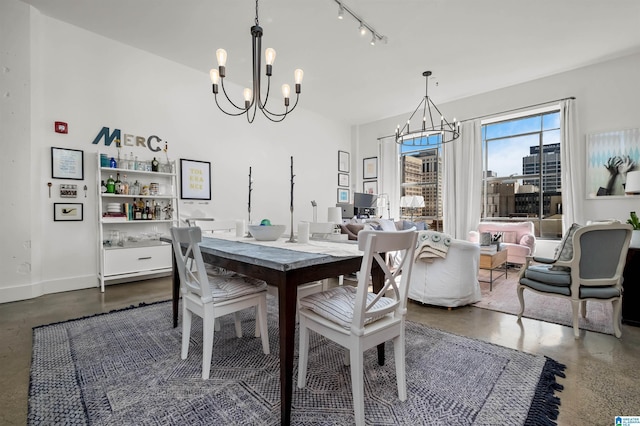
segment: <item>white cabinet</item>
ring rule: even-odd
[[[104,292],[105,282],[112,280],[132,280],[154,275],[171,273],[172,262],[170,245],[159,240],[161,236],[168,236],[170,227],[178,225],[178,183],[175,162],[161,163],[158,171],[150,171],[141,160],[139,165],[125,160],[122,165],[113,168],[103,161],[99,152],[97,156],[97,184],[98,198],[96,213],[98,224],[98,275],[100,290]],[[101,183],[106,183],[111,176],[114,181],[119,178],[123,184],[121,193],[106,192]],[[136,219],[134,201],[139,203],[141,198],[145,207],[148,205],[151,212],[150,218],[142,219],[142,213]]]

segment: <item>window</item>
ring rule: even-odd
[[[442,199],[442,147],[440,143],[440,134],[427,137],[417,138],[406,144],[401,145],[401,196],[406,198],[401,198],[401,219],[414,220],[426,221],[429,225],[430,229],[442,231],[442,210],[443,206]],[[423,207],[410,205],[402,206],[402,199],[410,201],[412,196],[421,196],[425,202]]]
[[[560,115],[558,109],[484,124],[482,128],[483,158],[482,220],[505,221],[520,221],[525,219],[534,222],[537,237],[554,239],[562,237],[561,163],[560,156]]]

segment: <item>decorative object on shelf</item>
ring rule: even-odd
[[[632,225],[633,229],[632,234],[630,245],[629,247],[634,248],[640,248],[640,220],[637,215],[635,211],[631,211],[630,214],[630,219],[626,220],[628,224]]]
[[[626,175],[626,181],[624,185],[625,193],[627,195],[636,195],[640,194],[640,170],[634,170],[632,171],[628,171]]]
[[[606,196],[623,196],[627,193],[640,192],[640,187],[636,184],[634,175],[640,166],[640,128],[590,134],[587,135],[587,154],[586,187],[587,198],[598,198]],[[632,186],[627,188],[628,184]]]
[[[338,150],[338,171],[340,172],[344,172],[349,173],[350,169],[350,154],[347,152]]]
[[[350,202],[349,191],[348,189],[337,188],[337,202],[340,203],[348,203]]]
[[[265,50],[266,73],[267,79],[267,91],[263,102],[261,90],[261,80],[260,76],[261,62],[261,45],[263,30],[259,25],[258,12],[258,0],[256,0],[255,11],[255,25],[251,27],[253,54],[253,89],[245,88],[243,93],[244,99],[244,107],[237,106],[229,97],[224,86],[225,69],[227,57],[227,52],[223,49],[217,49],[216,54],[219,69],[210,69],[210,76],[212,84],[212,90],[216,104],[221,111],[227,115],[236,116],[245,114],[249,124],[254,121],[257,109],[261,111],[265,117],[274,122],[279,122],[285,119],[287,114],[293,111],[298,103],[303,75],[302,69],[296,69],[294,73],[296,100],[294,106],[289,110],[290,100],[290,86],[286,84],[281,85],[285,108],[284,113],[275,113],[267,109],[266,105],[269,97],[272,68],[276,55],[275,49],[269,48]],[[218,102],[217,96],[218,92],[218,82],[222,87],[222,91],[229,102],[235,109],[234,113],[225,111]]]
[[[425,207],[424,196],[413,195],[415,196],[402,196],[400,200],[400,207],[409,209],[411,213],[411,220],[412,222],[415,213],[415,209]]]
[[[291,191],[290,200],[290,221],[291,219],[290,228],[291,229],[290,236],[288,242],[296,242],[294,234],[293,222],[294,202],[294,178],[295,176],[293,172],[293,156],[291,156],[290,167],[290,193]]]
[[[54,203],[54,221],[83,221],[83,203]]]
[[[395,137],[396,143],[412,146],[423,146],[431,136],[439,136],[439,144],[446,143],[459,139],[460,133],[460,123],[454,118],[452,123],[448,121],[428,95],[428,81],[433,72],[427,70],[421,74],[425,77],[426,83],[425,95],[402,128],[398,125],[396,130]],[[411,120],[422,106],[422,121],[421,125],[411,129]],[[434,122],[434,115],[432,108],[437,112],[436,119],[440,117],[440,123]]]
[[[83,151],[81,150],[51,147],[52,175],[52,179],[61,179],[84,180],[84,172]]]
[[[363,182],[363,192],[367,194],[377,194],[378,190],[377,186],[377,181],[367,181]]]
[[[211,163],[204,161],[180,159],[181,177],[181,199],[198,200],[211,200]]]
[[[363,158],[363,179],[377,179],[377,157]]]
[[[338,19],[343,20],[344,18],[344,12],[347,12],[354,19],[359,23],[359,34],[364,37],[367,33],[371,34],[371,38],[370,45],[375,46],[377,42],[381,42],[385,45],[388,41],[388,38],[377,31],[369,24],[352,10],[348,7],[340,0],[333,0],[339,5],[338,14]]]

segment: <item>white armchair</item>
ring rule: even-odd
[[[478,302],[481,298],[481,294],[477,276],[479,263],[480,249],[479,245],[463,240],[452,239],[447,254],[445,258],[434,258],[430,263],[419,259],[414,263],[410,283],[408,298],[426,304],[448,307],[456,307]]]

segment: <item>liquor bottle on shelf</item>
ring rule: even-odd
[[[100,189],[101,193],[105,193],[107,192],[107,188],[106,184],[104,180],[102,180],[101,183],[101,187]]]
[[[149,202],[147,199],[145,206],[145,215],[147,220],[152,220],[153,218],[153,213],[150,208]]]
[[[128,181],[127,180],[127,175],[125,174],[123,175],[122,188],[122,194],[129,195],[130,190],[130,186]]]
[[[130,187],[129,191],[131,195],[140,195],[140,185],[137,180],[130,186]]]
[[[111,174],[107,180],[107,183],[106,188],[107,188],[106,192],[109,193],[115,193],[115,182],[113,179],[112,175]]]
[[[161,208],[159,203],[158,202],[154,202],[154,219],[156,220],[160,220],[162,219],[161,214]]]
[[[139,203],[134,199],[133,207],[134,209],[134,220],[142,220],[142,212],[139,206]]]
[[[122,183],[119,176],[119,172],[118,171],[117,176],[115,182],[114,181],[115,187],[115,193],[118,194],[123,194],[122,189]]]
[[[154,157],[151,163],[152,168],[151,171],[156,172],[158,172],[159,163],[155,157]]]

